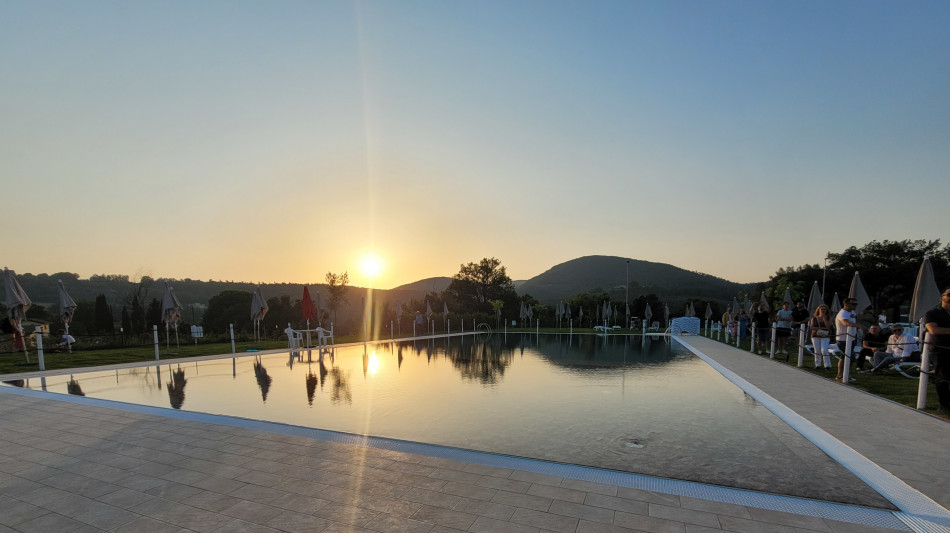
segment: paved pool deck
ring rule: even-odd
[[[534,461],[504,460],[484,454],[470,456],[432,449],[342,442],[275,425],[154,408],[143,409],[99,400],[0,387],[0,531],[179,531],[450,532],[654,532],[767,531],[783,532],[950,531],[950,422],[881,399],[827,379],[700,337],[683,337],[684,342],[731,379],[744,383],[749,393],[889,498],[901,511],[860,508],[631,476],[616,478],[588,469],[566,469]]]

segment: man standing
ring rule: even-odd
[[[770,343],[770,319],[768,311],[766,311],[764,305],[758,304],[752,318],[755,330],[755,336],[756,348],[759,354],[763,354],[763,347]]]
[[[793,317],[793,312],[789,307],[788,301],[782,303],[782,308],[776,312],[776,328],[777,348],[781,354],[787,354],[786,348],[789,336],[790,336]]]
[[[842,381],[844,367],[845,363],[850,365],[851,355],[846,349],[849,335],[854,334],[849,330],[853,328],[857,329],[856,315],[855,310],[857,304],[857,300],[853,298],[846,298],[843,303],[843,308],[838,312],[835,322],[838,349],[842,352],[842,356],[838,363],[836,381]],[[854,378],[849,379],[854,381]]]
[[[941,294],[941,306],[927,312],[924,319],[926,331],[930,334],[929,340],[931,360],[934,364],[935,387],[938,395],[939,409],[945,413],[950,413],[950,287],[946,287]]]

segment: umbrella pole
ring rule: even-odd
[[[176,334],[176,349],[180,349],[179,336],[178,328],[177,325],[177,321],[174,326],[174,327]]]
[[[68,351],[68,353],[72,353],[71,346],[72,342],[69,342],[69,323],[64,321],[64,326],[67,337],[65,340],[67,345]]]
[[[169,330],[167,322],[166,323],[166,350],[170,349],[169,348]]]

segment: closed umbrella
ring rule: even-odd
[[[259,285],[255,290],[255,291],[252,297],[250,316],[254,326],[255,339],[260,340],[260,336],[259,325],[269,309],[261,293]]]
[[[916,324],[924,315],[927,311],[935,307],[940,300],[940,291],[936,283],[933,268],[929,258],[925,257],[922,264],[916,281],[909,311],[909,321]]]
[[[831,309],[832,314],[836,315],[842,308],[842,306],[839,298],[837,292],[835,292],[833,298],[832,302]]]
[[[767,299],[765,294],[764,291],[761,294],[759,304],[763,305],[764,309],[767,313],[771,311],[770,306]]]
[[[871,300],[862,284],[859,274],[856,270],[855,272],[849,292],[849,298],[853,298],[857,300],[857,305],[856,310],[859,315],[865,312],[872,304]]]
[[[169,344],[169,324],[173,324],[176,332],[176,346],[179,346],[179,340],[177,326],[181,319],[181,309],[182,307],[174,293],[173,289],[165,281],[162,303],[162,319],[165,325],[166,331],[166,348]]]
[[[732,312],[733,316],[738,315],[738,313],[741,308],[741,307],[736,297],[733,298]]]
[[[791,306],[793,305],[793,301],[788,287],[786,287],[783,299],[783,303],[787,303]]]
[[[315,303],[316,317],[318,325],[322,327],[322,319],[323,313],[322,300],[319,291],[316,296]]]
[[[813,314],[816,308],[820,305],[824,305],[823,297],[819,288],[817,280],[815,281],[811,290],[808,300],[807,305],[807,309],[809,314]]]
[[[57,279],[58,284],[60,312],[60,316],[64,324],[67,348],[71,354],[71,348],[72,342],[69,341],[69,324],[73,317],[77,305],[75,302],[66,291],[62,281]]]
[[[647,303],[645,307],[645,311],[644,312],[646,327],[652,327],[652,321],[653,313],[649,303]]]
[[[24,332],[22,326],[22,322],[26,317],[26,312],[32,305],[31,301],[16,279],[14,271],[4,268],[5,298],[5,304],[8,310],[8,316],[12,326],[16,329],[22,344],[27,361],[29,363],[29,357],[26,345]]]
[[[303,293],[301,303],[302,318],[305,320],[307,332],[307,346],[310,347],[310,321],[314,319],[316,315],[316,310],[313,301],[312,301],[308,287],[305,285],[303,288]]]
[[[689,316],[692,317],[696,317],[696,312],[695,307],[693,302],[690,302],[689,307]]]
[[[708,301],[706,310],[704,315],[707,320],[711,319],[713,316],[713,312],[711,308],[711,302],[710,304]]]
[[[669,322],[670,312],[669,308],[667,304],[664,304],[664,311],[665,327],[669,329]]]

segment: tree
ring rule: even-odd
[[[230,324],[235,324],[235,329],[249,331],[251,327],[250,308],[253,294],[247,291],[225,290],[214,296],[209,300],[207,308],[202,318],[203,327],[210,332],[228,332]]]
[[[96,297],[95,304],[95,333],[113,333],[114,325],[112,314],[107,302],[105,295],[101,294]]]
[[[519,300],[511,279],[507,276],[505,267],[495,258],[484,258],[478,263],[470,263],[461,265],[460,270],[455,276],[445,292],[450,299],[462,310],[469,312],[481,312],[485,313],[494,312],[491,300],[502,301],[506,309],[517,309]]]
[[[147,324],[147,329],[154,325],[158,325],[162,324],[162,312],[161,302],[153,297],[147,308],[145,316]]]
[[[137,294],[133,296],[131,307],[131,312],[130,317],[131,325],[130,332],[141,333],[145,331],[146,327],[145,311],[140,302],[138,295]]]
[[[334,318],[335,323],[337,319],[336,312],[340,305],[347,302],[348,271],[341,274],[336,274],[328,272],[325,279],[328,286],[329,295],[327,305]]]
[[[123,305],[121,312],[121,324],[122,330],[126,333],[132,333],[132,324],[131,317],[128,311],[126,306]]]
[[[789,288],[793,299],[806,299],[815,281],[824,286],[826,303],[830,301],[836,291],[841,298],[847,295],[855,272],[859,272],[864,286],[876,310],[887,312],[889,320],[900,320],[905,308],[909,305],[920,266],[925,256],[930,256],[938,286],[943,287],[950,281],[950,245],[941,248],[939,240],[916,240],[886,241],[873,241],[859,248],[852,246],[839,253],[830,252],[827,257],[827,269],[822,269],[820,265],[806,265],[796,268],[790,267],[779,269],[760,290],[764,290],[771,301],[778,302],[784,295],[785,286]]]

